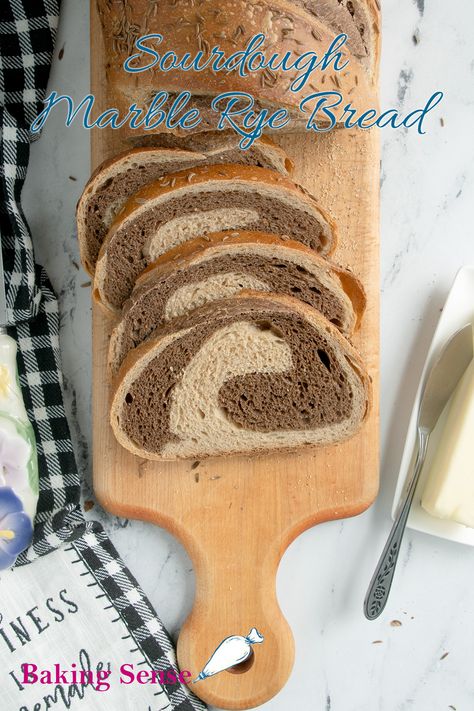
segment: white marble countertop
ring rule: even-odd
[[[408,530],[394,587],[385,615],[371,624],[363,618],[362,603],[366,588],[390,525],[390,511],[409,414],[426,352],[446,294],[460,265],[474,262],[472,207],[474,203],[474,45],[472,39],[474,5],[471,0],[458,0],[455,4],[437,0],[383,0],[384,36],[381,81],[383,107],[416,108],[438,88],[446,92],[445,101],[428,122],[428,134],[383,130],[382,203],[382,322],[382,385],[381,404],[382,470],[381,493],[375,505],[360,518],[321,525],[299,537],[285,554],[278,575],[278,598],[294,633],[297,651],[294,671],[284,690],[264,707],[270,711],[314,709],[320,711],[471,711],[474,707],[474,550]],[[66,387],[66,400],[84,484],[84,499],[92,500],[90,462],[90,290],[84,286],[89,277],[75,267],[79,262],[74,223],[74,205],[89,174],[89,134],[77,125],[66,129],[58,113],[49,119],[41,139],[32,147],[30,168],[24,194],[24,207],[35,239],[38,261],[44,264],[60,298],[62,348]],[[95,505],[88,514],[100,520],[151,600],[174,639],[191,608],[194,584],[191,562],[179,544],[163,530],[144,523],[113,518]],[[78,98],[89,92],[88,1],[64,0],[60,30],[50,87]]]

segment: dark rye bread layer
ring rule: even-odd
[[[239,296],[202,307],[183,319],[177,319],[163,328],[157,338],[151,339],[130,353],[120,371],[111,408],[111,424],[120,443],[131,451],[146,458],[173,458],[283,449],[304,444],[327,444],[346,439],[356,433],[367,414],[370,403],[370,383],[358,354],[331,324],[313,309],[292,298],[252,294]],[[247,326],[262,337],[271,335],[275,342],[291,350],[291,367],[283,372],[253,372],[254,362],[247,363],[249,372],[235,376],[229,373],[219,388],[217,402],[210,404],[212,413],[217,409],[223,432],[216,431],[214,426],[206,433],[206,413],[209,403],[188,399],[182,404],[179,391],[192,369],[192,363],[206,343],[228,327],[237,332]],[[190,438],[174,431],[172,423],[181,405],[187,414],[197,407],[197,427],[201,428],[202,440],[193,429]],[[242,344],[241,359],[248,358],[246,346]],[[217,361],[222,355],[218,349],[213,355]]]
[[[286,175],[292,171],[292,163],[283,150],[267,138],[258,141],[247,151],[241,151],[238,147],[238,136],[226,134],[219,136],[210,134],[198,137],[187,136],[186,140],[166,140],[166,136],[153,138],[154,145],[147,147],[143,146],[123,153],[101,164],[93,174],[85,187],[77,207],[78,238],[80,243],[81,259],[86,270],[93,274],[101,245],[112,222],[129,197],[146,185],[153,182],[169,172],[176,172],[199,165],[211,165],[223,163],[250,165],[277,170]]]
[[[344,334],[350,335],[362,317],[365,306],[365,294],[362,286],[352,273],[326,261],[299,243],[259,232],[245,232],[238,233],[214,233],[203,239],[195,240],[166,254],[156,265],[149,267],[137,282],[131,297],[124,306],[121,321],[114,330],[110,341],[109,364],[111,372],[115,374],[129,351],[144,341],[154,331],[176,315],[176,309],[180,308],[178,315],[182,315],[208,302],[231,296],[245,289],[259,290],[296,297],[319,311]],[[187,295],[167,314],[172,302],[184,289]],[[212,286],[212,279],[220,281]]]
[[[97,266],[95,284],[96,294],[103,305],[112,310],[119,310],[130,295],[137,277],[151,262],[170,249],[187,240],[213,231],[243,229],[287,236],[306,245],[324,256],[334,251],[336,240],[335,226],[311,196],[293,181],[273,171],[249,166],[224,165],[211,167],[202,167],[167,176],[137,193],[127,203],[113,224],[102,247]],[[169,222],[178,218],[184,235],[174,234],[162,243],[150,245],[159,230]],[[188,217],[190,225],[213,214],[217,211],[221,213],[216,225],[211,221],[208,228],[196,228],[197,233],[186,234],[182,219]],[[256,214],[248,218],[249,210]]]

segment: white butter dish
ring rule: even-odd
[[[455,332],[470,322],[474,323],[474,266],[465,266],[458,272],[442,313],[431,344],[416,397],[408,429],[392,510],[392,517],[394,518],[403,491],[404,491],[408,476],[412,473],[415,456],[416,418],[420,403],[423,382],[426,374],[445,344]],[[407,524],[409,528],[454,541],[474,546],[474,529],[449,521],[436,518],[428,514],[421,506],[421,497],[427,476],[431,468],[432,457],[436,451],[440,433],[446,419],[446,410],[441,417],[431,437],[426,461],[419,482]]]

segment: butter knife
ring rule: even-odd
[[[392,584],[409,513],[426,456],[430,436],[442,412],[473,357],[472,325],[470,323],[455,333],[445,346],[427,376],[422,393],[417,422],[417,455],[413,475],[409,482],[402,505],[399,509],[389,536],[369,586],[364,603],[364,613],[367,619],[373,620],[379,617],[385,607]]]

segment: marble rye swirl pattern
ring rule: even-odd
[[[167,251],[184,242],[211,232],[240,229],[257,230],[280,235],[284,224],[286,235],[305,244],[325,257],[334,250],[337,238],[335,226],[313,198],[302,187],[275,171],[249,166],[227,164],[219,166],[203,166],[169,175],[144,188],[128,201],[113,224],[101,249],[95,275],[95,290],[101,303],[112,311],[118,311],[131,293],[137,277],[149,264]]]
[[[112,333],[109,351],[109,369],[114,376],[128,352],[142,342],[167,321],[191,312],[204,304],[233,296],[245,289],[294,296],[317,309],[346,335],[350,335],[359,323],[365,308],[365,294],[362,286],[352,273],[328,262],[302,244],[264,233],[243,231],[228,233],[213,233],[204,238],[194,240],[168,253],[138,279],[131,297],[125,304],[120,321]]]
[[[367,414],[371,399],[369,379],[358,354],[336,328],[312,308],[291,297],[262,294],[240,295],[202,307],[183,319],[177,319],[162,330],[156,339],[151,338],[129,354],[119,372],[111,409],[111,424],[119,443],[139,456],[150,459],[198,458],[233,453],[255,453],[304,445],[326,445],[348,439],[359,429]]]
[[[119,154],[101,164],[93,174],[84,189],[77,206],[77,225],[82,264],[89,274],[93,275],[101,246],[114,219],[129,198],[137,191],[168,173],[172,173],[200,165],[211,165],[225,163],[243,164],[272,169],[287,175],[292,171],[292,162],[283,150],[266,137],[259,140],[247,151],[238,150],[238,136],[206,134],[199,137],[190,137],[185,141],[174,140],[178,145],[168,145],[171,140],[160,140],[167,145],[159,146],[141,147]],[[154,136],[155,142],[161,139]]]

